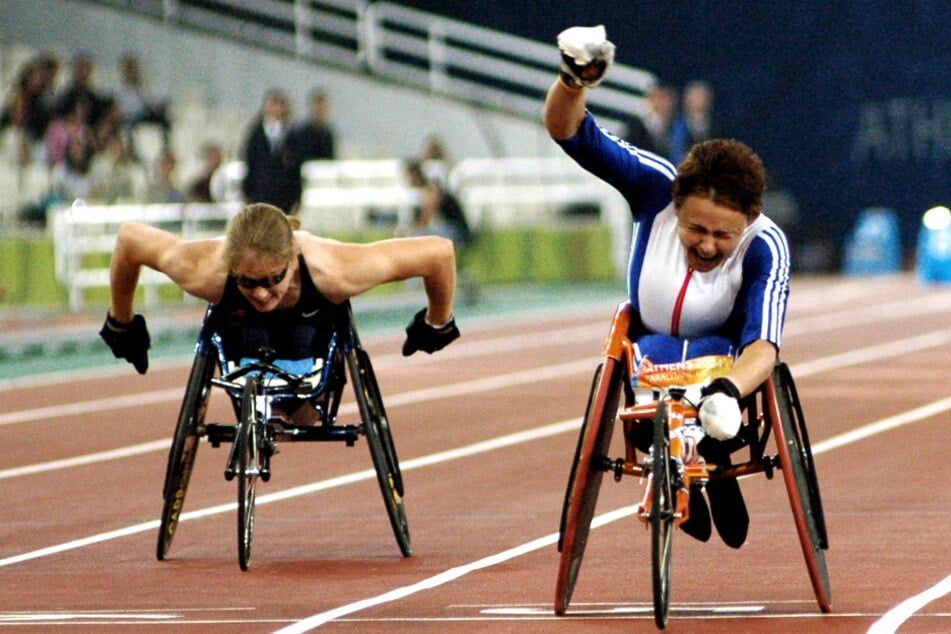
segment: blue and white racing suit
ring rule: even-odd
[[[678,237],[677,220],[672,199],[672,184],[676,174],[674,166],[663,158],[630,145],[598,126],[589,112],[576,135],[557,143],[581,166],[616,188],[627,199],[634,221],[628,275],[629,298],[645,332],[668,335],[681,339],[694,339],[711,336],[723,337],[733,343],[737,352],[756,340],[767,340],[780,348],[788,294],[790,261],[787,239],[781,228],[762,214],[747,226],[734,253],[710,272],[699,272],[688,268],[686,252]]]

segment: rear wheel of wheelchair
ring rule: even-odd
[[[607,358],[595,373],[569,479],[562,511],[558,548],[561,554],[556,584],[555,613],[562,616],[567,610],[581,565],[593,518],[609,450],[623,386],[624,374],[620,365],[612,358]]]
[[[203,423],[211,389],[211,379],[214,373],[215,362],[212,356],[205,354],[197,354],[193,363],[169,454],[163,491],[164,501],[157,544],[157,560],[164,560],[172,543],[181,514],[200,439],[200,429]]]
[[[676,500],[676,492],[674,487],[669,440],[669,423],[665,403],[661,400],[653,425],[654,435],[651,450],[651,466],[652,500],[649,516],[651,529],[653,598],[655,621],[658,628],[665,629],[668,620],[671,590],[670,585],[673,525]]]
[[[776,438],[780,463],[793,515],[810,578],[819,607],[825,613],[831,612],[831,590],[824,552],[829,546],[815,466],[805,423],[793,380],[786,365],[781,363],[774,371],[772,385],[769,394],[776,408],[773,414],[779,421]]]
[[[363,432],[366,437],[389,519],[398,545],[403,556],[408,557],[412,555],[412,547],[405,507],[403,483],[391,430],[388,422],[378,384],[368,354],[361,348],[356,348],[348,357],[352,384],[363,424]]]

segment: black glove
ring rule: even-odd
[[[136,314],[130,323],[122,323],[115,320],[108,312],[105,322],[99,333],[102,338],[110,348],[116,358],[123,358],[132,363],[139,374],[146,374],[148,367],[148,350],[150,346],[150,338],[143,315]]]
[[[728,395],[739,402],[741,395],[737,387],[728,379],[723,376],[714,380],[709,384],[701,388],[701,396],[705,397],[715,393],[722,393]]]
[[[403,345],[402,352],[403,356],[410,356],[419,349],[429,354],[441,349],[459,337],[460,333],[453,319],[439,328],[432,326],[425,321],[426,309],[424,308],[417,313],[406,328],[407,337]]]

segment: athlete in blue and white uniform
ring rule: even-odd
[[[585,90],[599,85],[614,59],[614,45],[607,40],[604,27],[572,27],[558,35],[562,58],[561,73],[548,92],[544,113],[545,128],[562,149],[583,167],[616,188],[629,203],[634,221],[628,277],[629,298],[639,321],[640,332],[691,340],[720,337],[733,344],[738,353],[730,371],[703,388],[698,414],[706,435],[698,446],[701,455],[719,464],[729,464],[729,446],[721,442],[735,436],[742,422],[739,400],[755,390],[769,377],[778,358],[788,294],[790,264],[787,240],[781,229],[761,213],[765,171],[759,157],[739,141],[716,139],[695,145],[676,169],[665,159],[632,146],[599,127],[585,106]],[[736,479],[711,480],[706,487],[718,531],[728,545],[738,548],[745,541],[749,520]],[[710,513],[693,505],[703,503],[701,495],[691,495],[690,521],[681,528],[703,541],[710,536]]]
[[[719,335],[734,341],[740,350],[757,340],[767,341],[779,350],[787,300],[790,262],[787,240],[782,230],[766,216],[756,213],[744,227],[731,253],[718,260],[713,268],[691,263],[692,256],[702,261],[701,254],[692,254],[680,237],[678,212],[673,201],[672,187],[676,176],[676,169],[663,158],[636,148],[599,127],[591,114],[587,112],[576,134],[566,139],[557,139],[560,146],[582,166],[617,188],[629,203],[634,221],[628,276],[628,290],[632,306],[639,316],[646,331],[686,338]]]

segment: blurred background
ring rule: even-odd
[[[245,198],[266,199],[269,193],[249,190],[252,173],[290,179],[291,197],[281,205],[300,216],[305,229],[358,241],[416,232],[422,191],[436,190],[461,208],[468,236],[460,246],[465,297],[475,302],[486,285],[512,283],[622,283],[629,233],[628,209],[617,195],[564,158],[541,126],[541,104],[558,67],[557,33],[568,26],[604,24],[617,47],[617,64],[603,85],[589,94],[590,108],[609,130],[678,160],[690,142],[712,135],[739,138],[760,153],[771,177],[765,211],[788,230],[798,273],[835,273],[848,270],[850,242],[871,211],[878,221],[871,246],[888,247],[887,265],[874,253],[870,273],[913,269],[922,213],[951,199],[951,10],[944,0],[896,3],[883,0],[768,3],[661,2],[601,3],[547,2],[542,11],[532,3],[333,0],[32,0],[0,3],[0,87],[3,97],[0,168],[0,307],[55,306],[77,312],[105,307],[108,255],[116,223],[130,219],[161,223],[195,236],[218,232]],[[276,98],[282,152],[259,160],[251,150],[254,129],[266,128]],[[145,303],[176,306],[183,299],[161,279],[145,278]],[[419,162],[422,180],[407,177],[407,161]]]

